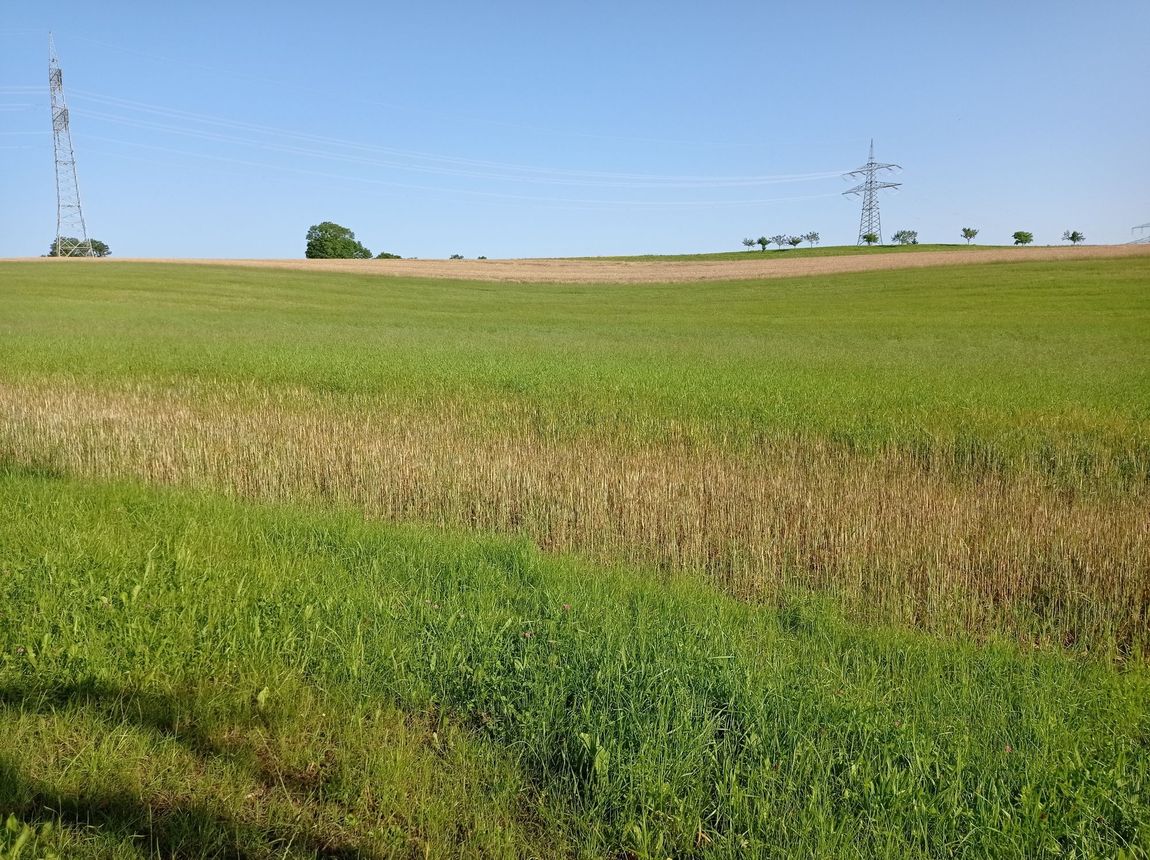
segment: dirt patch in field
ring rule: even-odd
[[[1150,254],[1150,245],[1119,245],[1109,246],[970,249],[891,254],[865,254],[831,257],[786,258],[783,251],[761,256],[750,252],[745,260],[700,261],[640,261],[553,259],[431,260],[313,260],[299,259],[259,260],[165,259],[141,260],[82,260],[86,264],[105,264],[111,262],[138,262],[203,264],[378,275],[383,276],[536,283],[654,283],[759,279],[985,263],[1059,260],[1068,261]],[[38,258],[50,263],[62,262],[52,258]]]

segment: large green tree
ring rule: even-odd
[[[1014,245],[1026,245],[1032,243],[1034,238],[1032,233],[1028,231],[1017,231],[1013,233]]]
[[[307,230],[305,256],[310,259],[368,259],[372,257],[372,253],[356,239],[354,233],[348,228],[330,221],[326,221],[311,227]]]

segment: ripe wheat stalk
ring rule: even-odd
[[[920,457],[898,448],[863,454],[818,439],[785,439],[738,452],[705,440],[636,441],[592,431],[559,437],[538,429],[526,414],[449,401],[420,407],[329,397],[304,391],[214,388],[192,391],[141,386],[104,390],[57,382],[0,385],[0,457],[84,477],[123,478],[209,489],[256,500],[324,503],[355,507],[371,517],[523,535],[546,549],[673,571],[701,571],[732,593],[753,600],[775,600],[798,593],[826,594],[855,619],[908,623],[932,630],[1001,633],[1089,647],[1142,651],[1150,608],[1150,496],[1144,483],[1119,492],[1068,491],[1029,469],[965,474],[924,466]]]

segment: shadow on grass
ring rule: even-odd
[[[97,828],[105,834],[132,844],[149,855],[179,858],[233,858],[237,860],[270,856],[312,856],[326,858],[373,858],[375,854],[351,842],[345,833],[309,823],[301,812],[290,825],[261,821],[257,800],[238,815],[209,799],[160,793],[148,797],[109,780],[104,786],[63,792],[44,780],[21,770],[22,764],[0,750],[0,814],[14,813],[29,825],[51,821],[78,828]],[[71,711],[142,730],[158,740],[179,742],[193,757],[192,767],[197,773],[215,765],[245,765],[238,749],[215,742],[209,732],[188,718],[197,702],[193,695],[147,693],[91,683],[46,687],[0,687],[0,709],[48,715]],[[315,803],[316,779],[275,769],[257,758],[248,764],[258,792],[288,791],[293,811]],[[241,720],[251,729],[262,721],[249,716]]]

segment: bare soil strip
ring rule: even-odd
[[[1001,262],[1067,261],[1150,255],[1150,245],[1079,246],[1073,247],[966,249],[896,254],[865,254],[831,257],[785,258],[785,251],[763,255],[748,251],[746,260],[700,261],[667,260],[634,262],[609,260],[541,259],[461,260],[363,260],[119,259],[114,262],[140,262],[219,265],[389,276],[528,283],[656,283],[704,281],[747,280]],[[78,262],[99,265],[115,261],[86,259]],[[54,258],[33,258],[48,263],[64,262]]]

